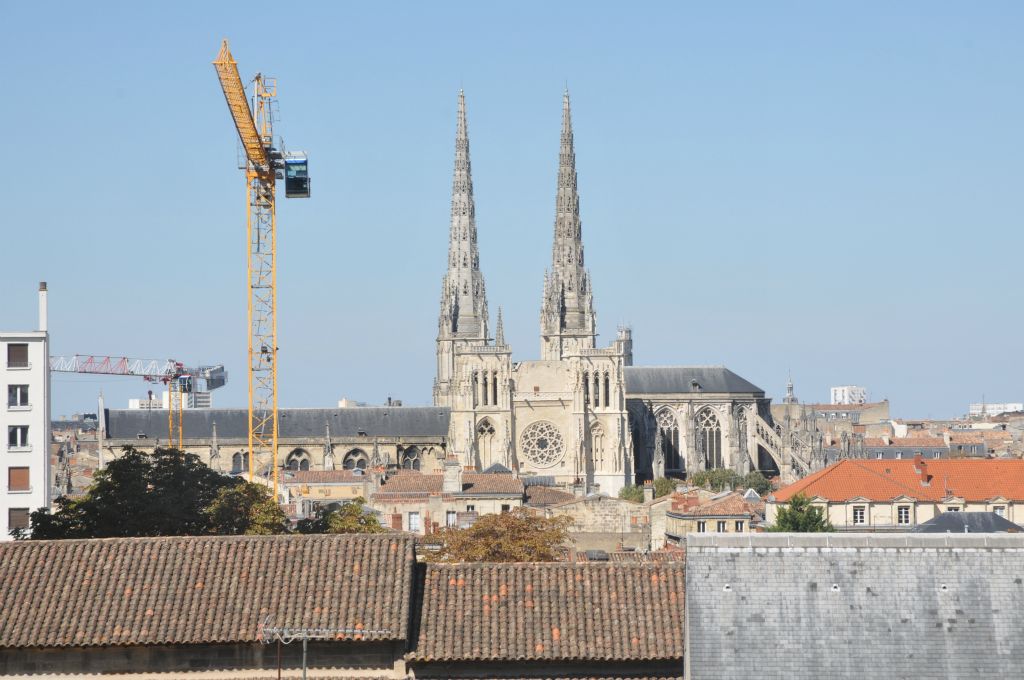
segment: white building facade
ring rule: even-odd
[[[47,329],[47,289],[44,281],[39,288],[39,314],[38,331],[0,332],[0,356],[3,360],[2,371],[3,392],[7,397],[0,414],[0,431],[4,434],[0,504],[0,540],[9,540],[12,529],[27,529],[31,512],[50,505],[50,409],[49,340]]]
[[[831,405],[842,405],[863,404],[867,402],[867,391],[864,387],[851,385],[831,387]]]

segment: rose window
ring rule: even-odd
[[[553,424],[545,421],[538,421],[528,426],[522,434],[520,447],[526,459],[538,467],[549,467],[555,465],[563,458],[565,450],[564,441],[561,434]]]

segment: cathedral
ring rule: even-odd
[[[551,262],[540,289],[540,351],[538,360],[514,361],[504,333],[500,308],[491,336],[485,282],[480,266],[464,94],[459,93],[447,269],[442,282],[432,406],[351,407],[331,409],[280,409],[278,461],[290,470],[417,471],[436,474],[445,470],[453,457],[467,470],[513,472],[534,482],[572,487],[575,492],[616,494],[623,486],[665,476],[681,478],[699,469],[730,468],[742,473],[754,469],[789,480],[812,469],[813,462],[796,438],[774,424],[764,391],[722,366],[633,366],[633,331],[621,327],[608,347],[597,347],[597,325],[591,276],[585,265],[569,94],[563,100]],[[184,447],[215,469],[238,474],[247,471],[247,412],[242,409],[187,409]],[[100,403],[99,445],[103,456],[115,457],[125,445],[152,451],[167,434],[167,416],[160,410],[107,409]],[[267,478],[273,465],[270,451],[257,451],[255,471]]]
[[[465,97],[459,92],[447,270],[443,278],[437,340],[437,372],[433,392],[434,405],[450,409],[447,451],[469,469],[483,470],[497,464],[521,474],[553,477],[556,482],[614,494],[624,485],[660,476],[682,476],[688,471],[723,467],[776,473],[785,466],[780,458],[776,431],[770,423],[769,402],[762,390],[723,367],[633,367],[632,330],[622,327],[608,347],[598,347],[592,278],[585,264],[569,93],[563,99],[551,263],[543,278],[540,319],[540,360],[512,361],[512,348],[506,343],[500,309],[491,337],[485,284],[478,250]]]

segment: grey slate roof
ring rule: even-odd
[[[626,388],[627,398],[635,395],[650,394],[694,393],[698,392],[711,393],[755,393],[762,397],[765,391],[724,367],[718,366],[636,366],[625,368]],[[693,380],[700,388],[695,387]]]
[[[911,531],[915,533],[978,533],[1009,532],[1024,532],[1023,528],[993,512],[944,512],[929,520],[914,527]]]
[[[451,410],[441,407],[358,407],[323,409],[279,409],[279,437],[284,438],[296,437],[323,438],[329,423],[332,438],[359,436],[360,431],[371,437],[427,437],[440,438],[447,435]],[[214,421],[219,439],[247,439],[247,411],[243,409],[194,409],[184,411],[183,428],[187,439],[211,437]],[[107,427],[107,437],[111,439],[137,439],[140,433],[151,439],[167,439],[167,410],[106,409],[104,413]]]
[[[733,678],[826,678],[830,680],[887,680],[1021,678],[1024,661],[1024,563],[1018,551],[1024,548],[1024,534],[710,534],[687,535],[686,586],[687,654],[690,680]]]

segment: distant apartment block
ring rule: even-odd
[[[983,403],[971,403],[969,406],[969,417],[976,417],[995,416],[1005,413],[1014,413],[1024,411],[1024,403]]]
[[[851,385],[831,387],[831,405],[842,405],[863,404],[867,402],[867,390],[863,387]]]
[[[11,529],[28,529],[30,513],[36,509],[48,507],[50,502],[50,479],[49,448],[50,438],[49,349],[47,326],[47,292],[45,282],[39,286],[39,314],[38,331],[0,332],[0,378],[7,402],[0,411],[0,432],[4,436],[0,474],[0,540],[9,540]]]

